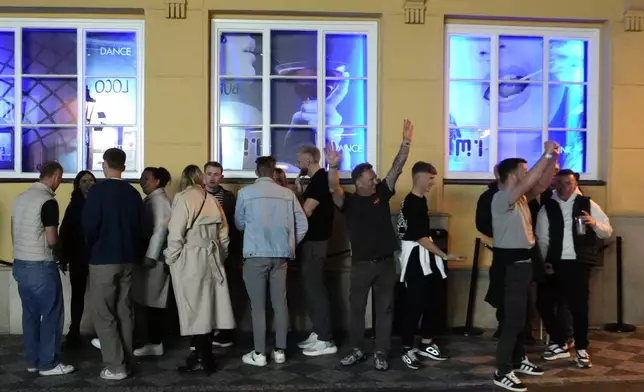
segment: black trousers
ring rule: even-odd
[[[576,260],[561,260],[553,264],[554,273],[539,288],[537,306],[545,327],[553,343],[561,345],[566,343],[568,336],[564,318],[554,310],[562,308],[561,301],[565,302],[568,306],[572,315],[573,333],[576,349],[587,349],[589,344],[588,337],[588,310],[590,266]]]
[[[214,357],[212,351],[212,346],[213,336],[212,332],[207,334],[199,335],[193,335],[191,341],[191,347],[193,346],[198,357],[205,365],[212,365],[214,361]]]
[[[439,333],[444,318],[442,302],[444,301],[444,287],[446,283],[433,260],[431,264],[431,275],[424,275],[420,262],[418,249],[414,249],[409,259],[405,274],[405,312],[401,332],[402,347],[413,347],[415,335],[418,329],[419,322],[422,315],[422,321],[420,330],[422,338],[431,339]]]
[[[503,290],[503,306],[504,312],[501,324],[501,334],[498,341],[496,358],[498,371],[502,374],[506,374],[512,371],[517,364],[525,357],[525,330],[526,308],[529,288],[532,277],[532,266],[530,262],[514,262],[506,266]]]
[[[77,337],[80,335],[80,325],[84,311],[85,297],[87,286],[89,272],[89,268],[87,264],[75,264],[70,264],[69,268],[71,289],[71,307],[70,305],[71,321],[68,334],[69,335]]]
[[[163,342],[167,335],[167,312],[165,308],[158,308],[150,307],[138,304],[135,304],[135,334],[137,342],[142,345],[151,344],[159,344]]]
[[[529,288],[528,293],[526,307],[526,318],[525,331],[526,337],[532,336],[533,331],[533,327],[532,322],[534,318],[535,313],[534,304],[532,299],[533,297],[532,292]],[[502,304],[496,308],[496,317],[500,330],[504,314],[504,309]]]

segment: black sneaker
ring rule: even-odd
[[[226,348],[233,346],[232,334],[231,331],[227,330],[221,330],[223,331],[219,331],[215,332],[213,340],[212,345],[217,347]]]
[[[586,349],[578,349],[577,352],[576,365],[581,368],[585,368],[587,369],[592,367],[592,363],[590,359],[590,357]]]
[[[366,356],[365,355],[360,349],[354,348],[350,354],[344,357],[341,361],[341,365],[344,366],[352,366],[357,364],[366,360]]]
[[[375,369],[379,371],[387,371],[389,368],[389,366],[386,355],[384,352],[378,352],[374,353],[374,361]]]
[[[429,344],[421,344],[421,348],[416,353],[422,356],[428,358],[438,361],[443,361],[447,360],[447,357],[441,353],[441,351],[438,346],[434,342]]]
[[[534,364],[525,356],[521,362],[515,366],[514,372],[523,374],[528,375],[539,376],[544,374],[544,370],[540,367]]]
[[[569,358],[570,354],[566,346],[561,346],[557,344],[551,344],[544,352],[542,357],[544,360],[551,361],[559,359]]]
[[[405,348],[407,349],[403,349],[402,358],[403,363],[409,368],[413,370],[418,370],[423,366],[416,355],[418,349]]]
[[[497,371],[494,375],[494,384],[499,387],[503,388],[510,391],[519,392],[523,392],[527,391],[527,388],[515,374],[514,372],[502,375]]]

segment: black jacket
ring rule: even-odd
[[[236,199],[234,194],[230,191],[222,187],[223,195],[223,203],[222,207],[224,211],[229,228],[229,236],[230,240],[229,247],[229,255],[233,256],[236,255],[241,255],[241,235],[235,224],[234,218],[235,214]]]
[[[78,267],[87,267],[89,256],[89,250],[86,244],[83,233],[81,220],[85,199],[80,190],[74,190],[72,194],[71,200],[65,212],[59,231],[59,241],[60,261],[66,264],[69,264],[71,268]]]
[[[488,185],[488,189],[484,191],[478,199],[476,213],[476,226],[478,231],[482,234],[488,237],[493,237],[492,220],[491,205],[493,197],[498,190],[498,183],[495,181]]]

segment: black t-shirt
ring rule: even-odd
[[[314,210],[311,216],[308,218],[309,228],[304,240],[317,241],[323,241],[328,240],[331,236],[333,227],[334,213],[335,208],[328,183],[328,174],[325,169],[320,169],[311,177],[310,182],[302,196],[304,201],[311,199],[318,201],[318,205]]]
[[[400,238],[406,241],[417,241],[422,238],[431,237],[430,226],[429,211],[425,196],[418,196],[410,192],[401,203],[401,209],[398,217],[397,226]]]
[[[378,185],[375,194],[371,196],[362,196],[347,192],[342,210],[345,216],[352,249],[352,260],[357,261],[369,261],[392,255],[399,247],[398,240],[392,222],[389,201],[395,192],[390,190],[385,180]]]
[[[54,199],[50,199],[43,204],[41,208],[41,220],[43,224],[43,227],[50,227],[59,225],[59,207],[57,201]]]

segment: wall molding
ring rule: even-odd
[[[405,0],[403,6],[405,13],[405,24],[424,24],[425,22],[426,0]]]
[[[644,10],[629,9],[625,12],[624,17],[624,32],[644,32]]]
[[[166,19],[186,19],[187,15],[187,0],[165,0],[166,10]]]

